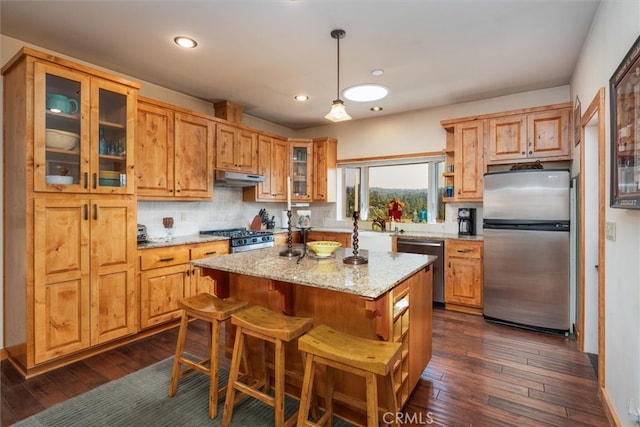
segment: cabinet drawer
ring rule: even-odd
[[[451,256],[467,258],[476,258],[480,259],[482,256],[482,242],[474,242],[455,240],[448,240],[445,245],[445,248],[447,256]]]
[[[206,243],[202,243],[195,246],[191,247],[190,252],[191,256],[191,260],[193,260],[217,256],[229,253],[229,240],[224,240],[220,241]]]
[[[174,246],[172,247],[149,249],[140,251],[140,269],[145,270],[187,263],[189,260],[189,248],[186,246]]]

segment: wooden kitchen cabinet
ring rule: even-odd
[[[313,201],[330,202],[336,202],[337,194],[337,140],[332,138],[313,138]]]
[[[311,140],[297,139],[289,139],[289,144],[290,174],[292,182],[291,187],[292,195],[291,197],[292,201],[310,201],[312,197],[313,150],[313,143]]]
[[[33,189],[39,192],[99,193],[108,194],[134,194],[134,172],[133,155],[137,86],[109,80],[77,68],[70,68],[57,62],[50,62],[39,56],[25,56],[21,65],[12,68],[11,72],[21,73],[24,65],[27,80],[33,78],[33,91],[27,94],[27,103],[33,106],[27,119],[33,126]],[[61,137],[66,138],[76,136],[77,141],[74,145],[60,146],[53,141]],[[69,183],[52,183],[48,181],[60,176],[70,177]],[[51,99],[62,96],[66,101],[62,103],[62,111]]]
[[[229,241],[227,240],[203,243],[196,245],[190,247],[190,260],[194,260],[218,256],[224,255],[229,253]],[[213,294],[215,282],[210,276],[201,276],[201,268],[192,266],[190,289],[190,295],[194,295],[205,292]]]
[[[483,176],[486,170],[484,162],[484,121],[480,120],[473,120],[473,121],[458,123],[454,125],[454,148],[455,156],[454,165],[453,200],[460,201],[481,201],[483,192]]]
[[[483,271],[482,267],[483,259],[482,253],[483,243],[479,241],[471,241],[450,239],[445,242],[445,305],[447,309],[482,314],[483,301],[482,297],[483,291]]]
[[[215,169],[221,170],[234,171],[249,173],[257,173],[258,167],[258,151],[257,136],[256,132],[240,127],[229,124],[221,123],[217,123],[216,128],[216,150]]]
[[[133,170],[136,104],[138,84],[88,67],[24,47],[2,69],[5,86],[4,99],[4,162],[4,182],[9,183],[4,189],[4,281],[12,286],[5,286],[4,349],[14,365],[26,376],[53,368],[95,351],[96,346],[134,334],[137,330],[137,289],[135,278],[136,207]],[[79,135],[75,147],[53,148],[46,129],[73,133]],[[71,184],[47,184],[47,175],[71,176]],[[63,104],[50,102],[54,94],[65,96]],[[102,134],[107,144],[99,144]]]
[[[213,293],[214,282],[211,278],[201,275],[200,269],[188,263],[192,260],[223,255],[229,253],[229,240],[223,240],[190,245],[182,245],[139,250],[140,266],[139,282],[140,292],[140,328],[148,328],[180,318],[180,311],[177,304],[180,299],[203,292]]]
[[[286,201],[287,197],[286,193],[287,177],[289,173],[287,165],[289,152],[288,142],[284,139],[270,136],[265,134],[258,134],[258,174],[264,175],[264,181],[253,187],[245,187],[243,190],[243,201]]]
[[[34,362],[41,363],[133,333],[137,331],[135,271],[135,240],[136,202],[129,197],[118,199],[109,197],[66,200],[60,198],[42,197],[34,199],[34,213],[37,218],[34,227],[35,235],[40,236],[34,242],[34,298],[36,302],[34,309]]]
[[[570,160],[572,155],[572,144],[570,140],[570,120],[572,109],[570,105],[561,106],[553,108],[534,109],[526,113],[505,115],[501,117],[494,117],[489,120],[489,134],[487,144],[488,164],[498,164],[539,160],[543,161]]]
[[[178,198],[184,200],[211,200],[213,192],[213,165],[215,129],[215,122],[204,116],[149,99],[140,99],[137,117],[138,134],[136,148],[136,186],[139,199],[151,200],[174,200]]]
[[[352,241],[352,233],[342,232],[337,232],[319,231],[311,230],[307,232],[307,241],[335,241],[341,243],[342,247],[351,247]]]

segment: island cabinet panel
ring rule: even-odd
[[[216,276],[227,278],[228,282],[224,288],[229,294],[229,299],[266,307],[277,312],[285,311],[290,315],[312,318],[315,325],[323,324],[352,335],[375,340],[393,340],[402,344],[402,358],[393,368],[395,391],[400,405],[404,405],[431,358],[432,306],[432,269],[428,267],[417,272],[378,298],[371,299],[344,292],[271,280],[254,276],[232,273]],[[336,376],[334,409],[337,414],[355,423],[366,424],[364,408],[365,388],[362,378],[349,373],[336,371]],[[302,361],[295,342],[286,343],[286,369],[302,374]],[[317,373],[314,385],[321,407],[326,389],[324,373]],[[387,408],[391,407],[384,394],[384,381],[378,380],[380,407]],[[287,390],[297,394],[301,385],[301,379],[288,378]],[[334,275],[334,267],[331,263],[317,263],[310,267]],[[234,336],[233,331],[227,329],[225,337],[225,347],[231,348]],[[250,358],[250,362],[258,373],[260,364],[260,358]],[[255,350],[252,355],[258,354],[259,346],[250,342],[249,346]],[[213,275],[220,274],[219,270],[209,270]]]

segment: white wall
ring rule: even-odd
[[[609,208],[610,184],[610,114],[608,80],[640,33],[640,2],[633,0],[603,1],[586,42],[571,83],[572,97],[578,96],[583,106],[588,105],[601,86],[606,88],[606,107],[605,111],[606,129],[606,221],[615,223],[617,231],[616,241],[605,241],[605,300],[605,390],[623,426],[636,426],[635,422],[627,415],[627,403],[630,399],[635,406],[640,406],[640,262],[640,211]],[[588,150],[596,150],[595,146],[584,146]],[[587,192],[597,192],[595,188],[587,188]],[[596,230],[586,230],[587,236]]]

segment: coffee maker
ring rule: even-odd
[[[475,223],[476,224],[476,208],[459,208],[457,222],[458,220],[458,235],[476,235]]]

